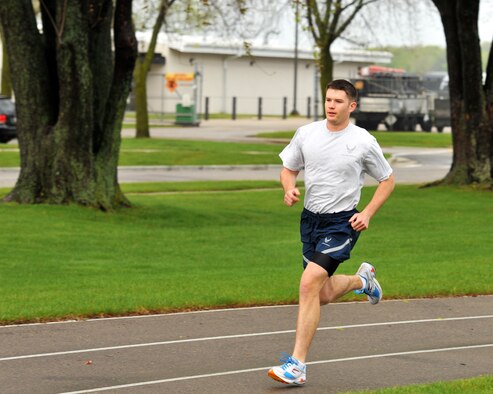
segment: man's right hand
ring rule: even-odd
[[[292,206],[296,203],[300,201],[299,196],[300,196],[300,192],[297,188],[293,188],[286,191],[284,197],[284,202],[287,206],[291,207]]]

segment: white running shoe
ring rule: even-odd
[[[285,384],[296,385],[301,385],[305,384],[306,380],[306,365],[287,354],[279,360],[285,364],[271,368],[268,372],[268,376],[275,380]]]
[[[378,303],[382,298],[383,294],[382,289],[379,283],[375,277],[375,268],[370,264],[366,262],[363,262],[356,273],[366,281],[366,288],[362,290],[356,290],[355,292],[358,294],[366,294],[369,302],[374,305]]]

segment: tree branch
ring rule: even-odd
[[[56,34],[57,38],[57,44],[61,44],[64,29],[67,15],[67,10],[68,4],[67,0],[64,0],[60,21],[60,26],[58,27],[56,23],[55,18],[47,5],[46,6],[45,0],[40,0],[40,3],[54,30]]]
[[[104,129],[106,133],[102,142],[105,149],[115,150],[119,150],[119,145],[114,143],[114,139],[118,137],[123,117],[123,113],[130,88],[135,62],[137,55],[137,42],[133,28],[132,21],[132,0],[117,0],[115,8],[114,25],[115,62],[112,85],[105,113]]]
[[[307,14],[306,18],[309,24],[309,28],[316,43],[320,42],[321,36],[321,32],[316,30],[315,26],[319,27],[318,21],[320,21],[320,16],[316,0],[306,0],[306,4]]]
[[[356,5],[353,11],[340,26],[334,25],[333,32],[333,39],[332,41],[341,36],[346,29],[352,21],[358,12],[364,7],[371,3],[378,1],[379,0],[370,0],[366,1],[360,0],[356,0],[341,8],[340,15],[347,9],[352,5],[356,4]]]
[[[56,33],[57,37],[60,38],[60,33],[56,23],[52,14],[46,4],[44,0],[40,0],[41,5],[44,10],[44,11],[52,25],[53,29]]]
[[[150,43],[145,56],[143,63],[146,72],[150,69],[156,46],[159,33],[166,18],[168,10],[173,4],[176,0],[161,0],[159,7],[158,14],[154,25]]]

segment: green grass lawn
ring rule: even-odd
[[[155,139],[145,139],[123,138],[119,164],[124,166],[149,165],[239,165],[250,164],[254,165],[281,164],[278,154],[283,148],[285,144],[240,143],[185,140]],[[447,147],[451,145],[451,134],[419,133],[373,132],[382,147],[391,146]],[[0,152],[0,167],[19,167],[19,154],[17,146],[8,144],[1,147]],[[262,137],[279,138],[290,138],[294,132],[264,133],[258,135]]]
[[[377,140],[382,147],[403,146],[416,147],[437,148],[452,147],[452,135],[449,133],[438,133],[416,132],[402,132],[372,131],[371,133]]]
[[[17,145],[8,144],[0,144],[0,167],[19,167],[20,165],[19,151]]]
[[[3,229],[0,259],[0,322],[4,324],[21,321],[49,320],[79,316],[118,315],[127,313],[259,304],[296,303],[301,265],[298,220],[301,204],[289,209],[282,205],[282,193],[280,189],[158,194],[132,194],[139,191],[136,185],[129,196],[135,207],[110,214],[74,206],[0,204]],[[353,273],[364,258],[375,263],[387,298],[429,297],[474,294],[489,294],[493,292],[493,282],[489,279],[491,271],[491,218],[493,213],[492,192],[450,188],[419,189],[412,186],[398,186],[392,197],[371,223],[371,229],[362,234],[351,260],[341,266],[340,273]],[[248,182],[246,188],[269,187],[273,184]],[[366,201],[374,189],[365,187],[362,202]],[[165,187],[158,189],[145,185],[144,190],[166,192]],[[176,192],[180,185],[174,184],[170,189]],[[358,299],[352,294],[345,299]]]
[[[279,164],[281,163],[278,155],[284,146],[273,144],[258,144],[201,141],[154,139],[144,139],[124,138],[122,142],[119,164],[124,166],[149,165],[208,165]],[[19,167],[19,153],[16,146],[9,145],[0,149],[0,167]]]
[[[377,140],[382,147],[406,146],[413,147],[419,147],[436,148],[451,147],[452,143],[452,137],[450,133],[437,133],[415,132],[399,132],[377,131],[372,131],[371,134],[374,135]],[[283,139],[290,140],[294,134],[294,131],[284,131],[278,132],[260,133],[256,135],[257,137],[274,139]]]
[[[260,189],[274,189],[279,190],[281,184],[277,181],[257,181],[240,180],[236,181],[206,181],[184,182],[158,182],[121,184],[121,188],[124,193],[136,193],[140,194],[159,193],[175,193],[198,192],[202,191],[206,192],[217,191],[234,191]],[[298,182],[298,185],[303,185],[303,182]]]
[[[268,144],[257,144],[222,142],[155,139],[123,139],[120,158],[120,165],[230,165],[253,164],[280,164],[278,155],[283,146]]]
[[[402,387],[402,386],[369,391],[348,392],[343,394],[353,393],[352,394],[402,394],[482,394],[493,393],[493,375],[480,377],[446,382],[439,382],[430,384],[414,385]]]

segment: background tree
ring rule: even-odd
[[[308,27],[318,51],[318,65],[320,73],[320,82],[321,96],[325,99],[325,87],[333,78],[333,73],[334,61],[331,52],[331,47],[335,40],[341,36],[358,13],[366,6],[379,0],[325,0],[321,1],[315,0],[305,0],[305,14]]]
[[[4,32],[10,68],[17,71],[11,75],[16,99],[21,168],[18,181],[5,200],[26,203],[44,202],[57,204],[74,202],[79,204],[108,209],[129,204],[119,188],[117,174],[121,125],[134,67],[137,45],[131,21],[132,0],[111,0],[90,0],[82,2],[61,0],[41,0],[42,30],[38,28],[31,0],[2,0],[0,4],[0,20]],[[114,51],[113,55],[111,35],[113,21]]]
[[[276,2],[268,0],[160,0],[139,0],[136,7],[139,11],[135,13],[134,20],[138,30],[144,32],[152,25],[152,33],[145,54],[141,54],[137,59],[134,72],[134,88],[136,112],[136,138],[150,138],[146,87],[147,79],[155,52],[159,33],[164,29],[167,39],[189,34],[219,39],[223,42],[233,45],[243,45],[247,50],[250,48],[248,40],[260,36],[264,36],[264,42],[271,33],[280,34],[277,28],[281,11],[289,6],[290,0],[284,0]]]
[[[452,167],[442,183],[465,184],[479,184],[493,187],[493,56],[491,46],[486,69],[486,80],[483,84],[480,40],[478,30],[479,0],[432,0],[440,13],[445,35],[447,47],[447,57],[449,77],[449,88],[451,107],[451,116],[453,143],[453,160]]]
[[[134,79],[134,88],[136,112],[136,138],[146,138],[150,137],[149,126],[149,122],[147,102],[147,79],[153,60],[159,32],[162,27],[169,9],[176,0],[160,0],[154,25],[152,31],[152,35],[147,50],[143,56],[139,55],[136,61],[133,75]]]

